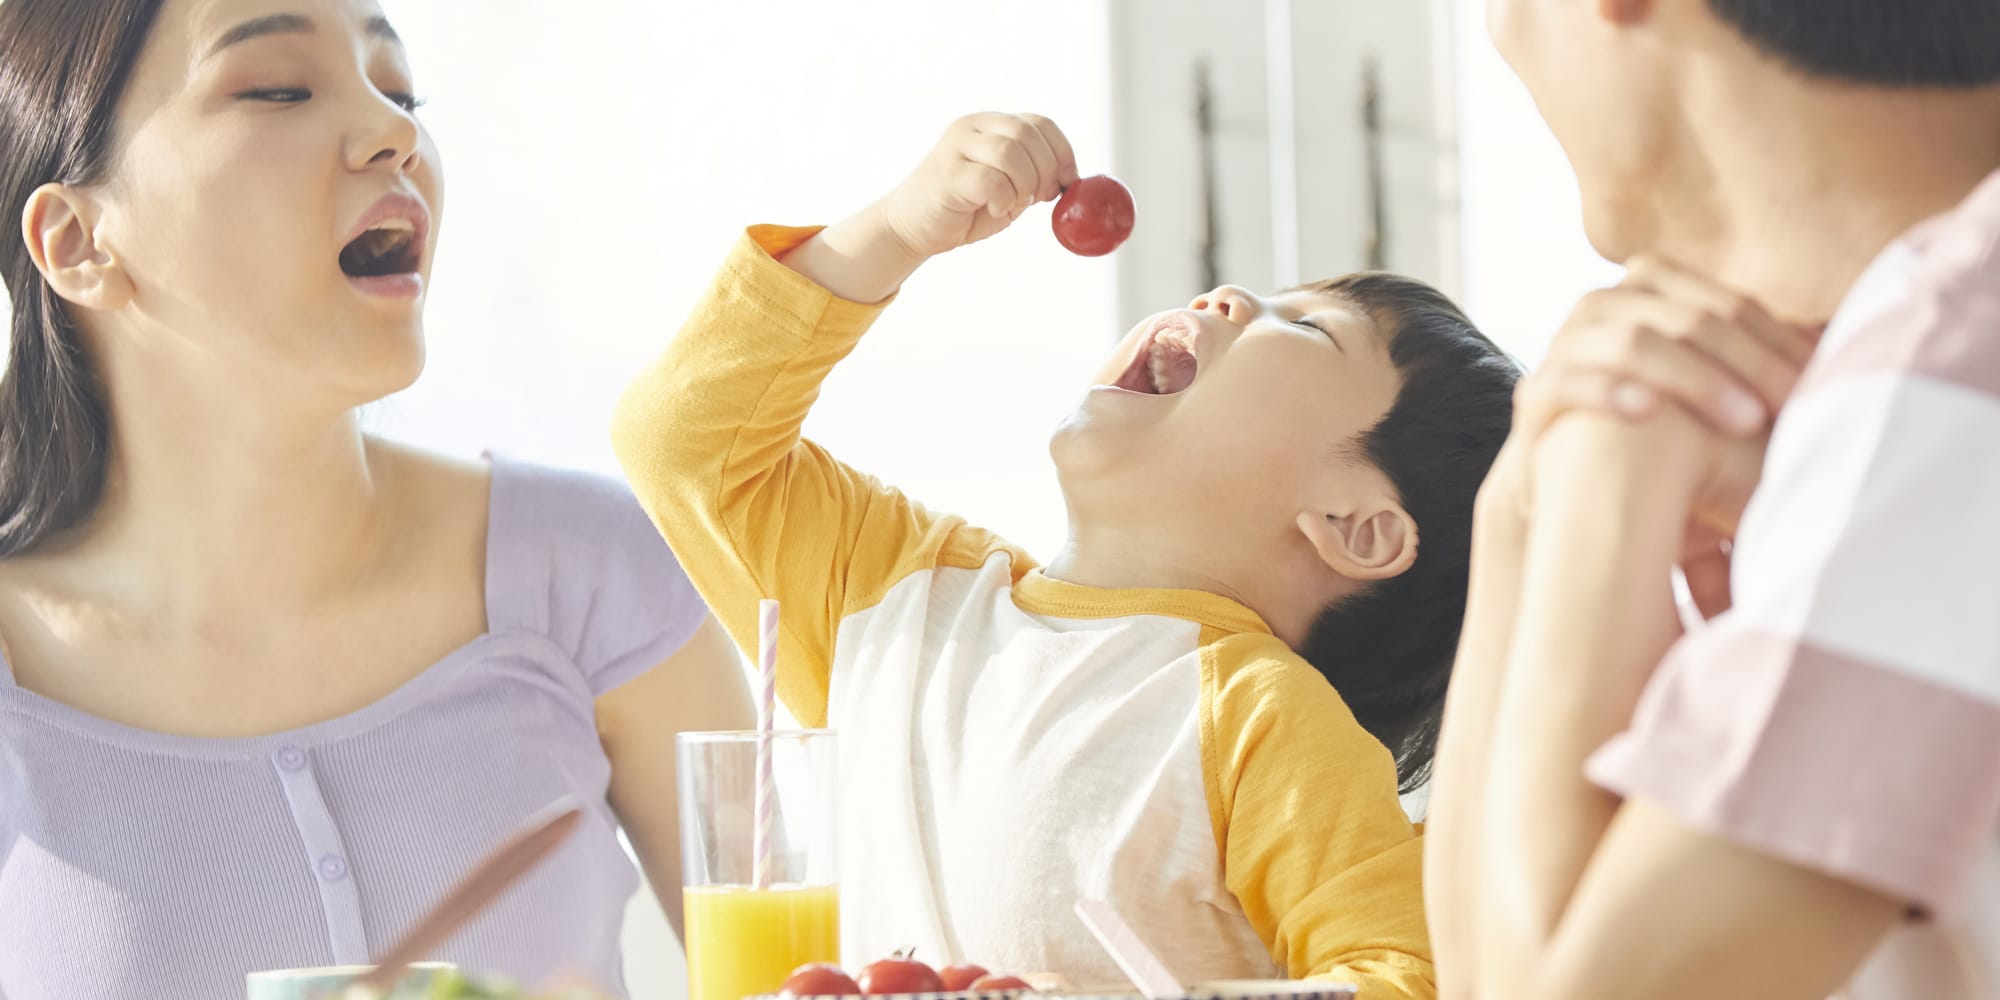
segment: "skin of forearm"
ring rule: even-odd
[[[1478,868],[1486,816],[1486,770],[1508,648],[1512,640],[1527,538],[1526,510],[1511,488],[1515,464],[1528,456],[1504,451],[1479,498],[1476,513],[1467,610],[1444,714],[1426,829],[1426,902],[1441,997],[1470,997]]]
[[[783,257],[783,264],[839,297],[853,302],[871,304],[888,299],[927,260],[894,234],[879,203],[830,226]]]
[[[1669,579],[1701,476],[1705,430],[1677,410],[1637,424],[1586,412],[1560,418],[1536,443],[1516,610],[1503,664],[1489,738],[1478,836],[1477,960],[1481,995],[1533,980],[1534,967],[1617,806],[1616,798],[1590,785],[1582,772],[1587,757],[1627,724],[1645,682],[1679,632]]]

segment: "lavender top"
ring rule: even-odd
[[[11,1000],[225,1000],[242,995],[249,970],[366,962],[374,956],[492,845],[532,814],[567,794],[589,804],[584,825],[524,883],[444,946],[437,957],[534,983],[568,972],[622,993],[620,930],[625,905],[640,884],[606,801],[610,767],[594,726],[593,699],[671,655],[701,623],[706,609],[628,490],[606,479],[494,461],[486,570],[487,631],[368,708],[302,729],[251,739],[203,739],[160,734],[115,724],[21,689],[0,661],[0,998]]]

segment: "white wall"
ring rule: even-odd
[[[1362,58],[1371,53],[1380,60],[1390,267],[1457,291],[1456,176],[1445,169],[1451,140],[1448,0],[1265,0],[1111,0],[1114,127],[1121,171],[1140,201],[1133,243],[1119,253],[1121,307],[1133,316],[1183,303],[1206,288],[1201,278],[1202,202],[1201,154],[1194,108],[1196,63],[1206,59],[1213,87],[1215,195],[1219,216],[1219,279],[1261,290],[1342,274],[1366,267],[1368,198],[1361,113]],[[1272,97],[1289,89],[1289,111]]]
[[[667,341],[744,223],[824,223],[862,205],[903,177],[956,115],[987,109],[1043,111],[1067,128],[1087,171],[1112,167],[1103,3],[1041,0],[994,8],[904,0],[706,4],[594,0],[586,8],[537,0],[392,0],[390,11],[408,40],[446,166],[448,207],[428,321],[433,360],[420,384],[379,411],[384,432],[464,454],[490,446],[542,461],[613,471],[606,421],[617,391]],[[1113,263],[1072,257],[1052,240],[1044,207],[1002,237],[939,260],[912,282],[881,327],[834,377],[807,430],[858,465],[880,473],[936,506],[966,514],[1044,552],[1062,539],[1062,513],[1046,455],[1046,434],[1072,405],[1122,326],[1114,309]]]
[[[1459,154],[1458,171],[1462,186],[1463,303],[1475,321],[1504,347],[1531,364],[1540,360],[1547,343],[1582,293],[1617,281],[1620,271],[1596,255],[1585,238],[1574,177],[1556,141],[1538,115],[1527,92],[1493,48],[1484,23],[1485,0],[1449,0],[1456,5]]]
[[[432,361],[417,387],[376,409],[380,431],[467,456],[489,447],[536,461],[615,472],[606,432],[615,395],[670,336],[743,224],[827,222],[865,203],[903,177],[955,116],[978,110],[1036,110],[1065,126],[1087,171],[1112,169],[1105,4],[1088,0],[1019,0],[1003,7],[904,0],[722,4],[620,0],[565,5],[539,0],[390,0],[389,11],[408,42],[447,172],[448,207],[427,321]],[[832,380],[807,429],[853,462],[1044,552],[1062,539],[1062,511],[1045,450],[1047,433],[1071,406],[1119,333],[1112,261],[1076,259],[1053,242],[1044,208],[1006,235],[938,261],[912,282],[883,324]],[[626,938],[635,997],[684,996],[679,949],[650,898],[635,899]]]

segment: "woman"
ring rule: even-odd
[[[619,919],[638,881],[615,836],[622,824],[655,886],[679,882],[670,740],[678,729],[739,727],[750,717],[735,654],[628,493],[605,481],[509,463],[455,463],[363,435],[356,408],[408,386],[423,366],[422,313],[442,198],[436,151],[422,127],[401,42],[368,0],[8,0],[0,6],[0,190],[23,231],[0,255],[13,305],[12,352],[0,393],[0,991],[15,998],[239,996],[246,970],[367,961],[485,850],[522,820],[567,794],[592,804],[586,827],[523,886],[448,944],[440,957],[533,982],[565,972],[617,989]]]

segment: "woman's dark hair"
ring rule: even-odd
[[[17,227],[31,193],[48,182],[85,186],[102,180],[110,164],[116,108],[162,0],[5,0],[0,3],[0,197],[7,224]],[[12,305],[10,355],[0,385],[0,558],[23,554],[88,517],[101,499],[109,456],[110,414],[78,329],[60,299],[37,270],[22,238],[0,238],[0,267]]]
[[[1353,445],[1356,455],[1387,475],[1419,533],[1418,557],[1408,570],[1335,602],[1321,613],[1298,652],[1330,681],[1363,727],[1394,753],[1401,790],[1408,791],[1427,781],[1467,600],[1474,501],[1510,428],[1519,367],[1475,326],[1448,297],[1418,280],[1382,273],[1360,273],[1307,286],[1307,290],[1348,300],[1367,313],[1388,340],[1389,356],[1404,382],[1388,413]]]
[[[2000,4],[1992,0],[1709,0],[1710,9],[1764,52],[1809,75],[1857,83],[1917,87],[1971,87],[2000,82]]]

